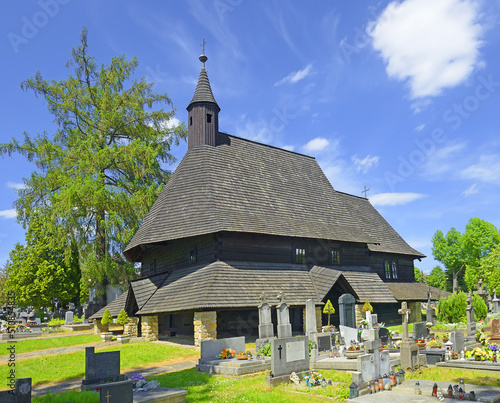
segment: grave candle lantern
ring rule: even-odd
[[[419,382],[418,380],[415,384],[414,390],[415,394],[419,395],[423,394],[422,393]]]
[[[376,382],[373,380],[370,381],[372,393],[376,393],[376,392],[378,389],[378,382]]]
[[[432,392],[432,396],[435,397],[437,397],[437,384],[436,382],[433,386]]]
[[[358,397],[358,385],[356,383],[352,382],[349,387],[350,391],[350,395],[349,396],[350,399]]]
[[[460,379],[459,386],[459,388],[461,388],[464,394],[466,391],[464,381],[463,379]]]
[[[379,390],[383,390],[384,388],[383,380],[381,376],[379,376],[378,379]]]
[[[448,394],[448,398],[453,398],[453,389],[451,384],[450,384],[447,390]]]
[[[402,384],[405,380],[405,371],[401,368],[398,372],[398,373],[400,377],[400,383],[398,384]]]

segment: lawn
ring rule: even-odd
[[[63,337],[57,337],[38,339],[16,341],[16,354],[26,353],[29,352],[48,349],[74,346],[84,344],[101,342],[101,338],[99,335],[89,334],[84,335]],[[0,356],[5,354],[1,353]]]
[[[334,386],[328,387],[301,388],[291,384],[271,388],[265,384],[265,372],[244,376],[236,377],[199,373],[194,368],[182,371],[169,373],[149,378],[158,380],[161,386],[188,390],[186,402],[261,402],[265,403],[322,402],[326,400],[334,402],[342,402],[348,397],[349,391],[348,387],[352,380],[351,372],[333,371],[322,370],[318,371],[327,379],[332,379]],[[493,375],[488,373],[448,368],[441,368],[433,367],[406,374],[408,379],[421,379],[450,382],[457,385],[462,377],[466,383],[493,386],[500,386],[500,375]],[[92,396],[75,393],[34,399],[33,403],[64,403],[70,400],[76,403],[94,403],[99,401],[97,395],[93,401]],[[54,399],[56,396],[59,400]]]
[[[78,377],[83,377],[85,369],[85,351],[79,351],[72,353],[43,356],[33,358],[16,360],[15,364],[16,378],[21,378],[28,377],[32,378],[34,384],[56,381],[60,381]],[[199,358],[199,352],[189,349],[162,344],[142,342],[138,342],[99,349],[98,352],[120,350],[120,366],[122,371],[175,359],[192,357],[194,359]],[[0,376],[3,380],[7,377],[7,372],[10,368],[4,363],[0,368]]]

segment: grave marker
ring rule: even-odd
[[[464,334],[460,332],[456,331],[452,331],[454,332],[450,332],[449,337],[450,342],[453,344],[453,350],[459,354],[463,349],[464,351],[465,345]]]
[[[298,336],[300,337],[279,338],[271,340],[271,371],[272,377],[290,376],[292,372],[300,373],[309,370],[309,344],[307,336]]]
[[[500,311],[500,299],[498,299],[496,293],[496,289],[494,289],[494,293],[492,301],[491,300],[492,305],[492,309],[493,313],[499,313]]]
[[[31,378],[20,378],[15,380],[14,388],[6,391],[0,391],[0,403],[31,403],[32,385]]]
[[[414,340],[409,338],[408,325],[409,314],[411,313],[411,310],[407,308],[407,303],[403,301],[401,307],[398,312],[402,317],[403,338],[401,342],[400,350],[401,368],[406,371],[409,369],[414,369],[420,367],[419,349]]]
[[[475,318],[474,307],[472,303],[472,291],[470,291],[468,296],[467,301],[468,304],[466,309],[467,311],[467,336],[471,338],[475,339],[476,335],[476,325]]]
[[[133,403],[133,381],[129,380],[125,381],[104,384],[100,386],[100,403]]]
[[[82,391],[89,389],[93,389],[96,384],[102,384],[108,382],[115,382],[122,381],[126,379],[125,375],[120,375],[120,351],[115,351],[96,353],[94,347],[86,347],[85,364],[85,379],[82,380]]]
[[[277,328],[278,338],[286,338],[292,336],[292,330],[289,317],[289,311],[288,306],[285,301],[285,296],[283,292],[278,293],[278,298],[280,301],[277,307],[278,324]]]
[[[312,334],[317,332],[316,313],[314,300],[309,298],[306,302],[306,335],[310,338],[312,338]]]
[[[338,300],[339,304],[339,313],[340,325],[350,327],[356,327],[355,310],[355,299],[353,295],[349,294],[342,294]]]
[[[73,323],[74,315],[72,311],[66,311],[65,316],[65,325],[68,325],[69,323]]]

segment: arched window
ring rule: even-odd
[[[392,268],[392,278],[397,279],[397,261],[395,260],[393,260],[391,264]]]
[[[384,265],[385,269],[385,275],[386,279],[390,279],[391,277],[391,270],[389,261],[385,261]]]

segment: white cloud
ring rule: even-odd
[[[394,1],[388,5],[377,21],[373,22],[370,28],[374,49],[379,51],[386,64],[386,71],[389,77],[402,81],[409,81],[412,98],[417,98],[437,95],[445,88],[453,87],[463,82],[474,69],[482,67],[482,63],[479,59],[479,51],[483,27],[478,23],[479,11],[478,1],[472,0],[406,0],[399,3]]]
[[[462,171],[461,175],[465,178],[470,179],[474,179],[479,180],[485,182],[500,183],[500,155],[481,155],[479,158],[479,162],[470,166]]]
[[[428,158],[426,162],[423,166],[422,175],[429,180],[438,180],[442,175],[451,171],[455,173],[457,161],[459,160],[459,154],[461,150],[465,149],[466,145],[465,143],[457,143],[459,144],[454,144],[433,150],[428,152]]]
[[[318,137],[311,140],[306,144],[304,146],[304,150],[307,152],[316,152],[324,150],[330,143],[327,139],[320,137]]]
[[[373,196],[369,197],[369,201],[374,205],[381,206],[388,206],[403,205],[414,201],[421,198],[426,197],[426,195],[418,193],[380,193]]]
[[[356,166],[357,172],[367,173],[370,169],[377,166],[379,161],[379,157],[377,156],[373,156],[367,155],[365,158],[361,159],[357,157],[357,155],[352,156],[352,160]]]
[[[471,195],[476,194],[480,191],[478,189],[478,185],[479,184],[475,183],[473,184],[463,192],[460,194],[463,195],[465,197],[467,197]]]
[[[26,187],[27,186],[23,183],[18,183],[10,182],[11,181],[7,182],[7,186],[12,189],[17,190],[25,189]]]
[[[290,83],[293,84],[305,78],[311,74],[312,66],[312,64],[308,64],[304,69],[296,71],[297,72],[292,72],[285,77],[274,84],[275,86],[279,86],[286,83]]]
[[[6,210],[0,210],[0,217],[8,219],[15,218],[16,218],[17,214],[15,209],[10,209]]]
[[[416,133],[417,132],[421,132],[425,127],[425,124],[421,124],[415,128]]]
[[[244,123],[244,126],[240,126],[236,127],[235,131],[237,136],[245,138],[250,140],[259,142],[267,144],[270,144],[274,138],[273,131],[263,122],[258,122],[248,121]]]

